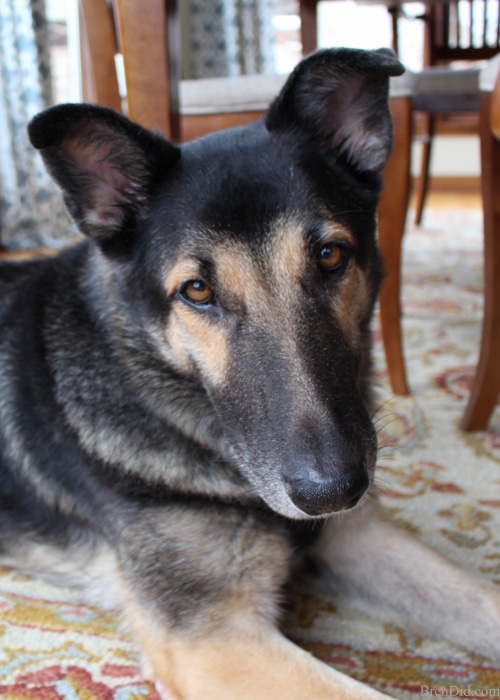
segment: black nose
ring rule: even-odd
[[[305,513],[312,516],[324,515],[352,508],[357,504],[369,486],[369,478],[366,470],[362,466],[346,475],[334,478],[321,475],[307,468],[307,474],[299,468],[295,474],[285,476],[284,480],[287,493],[294,504]]]

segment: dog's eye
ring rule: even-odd
[[[334,271],[339,269],[347,262],[348,252],[347,248],[345,246],[338,243],[331,242],[322,247],[319,252],[319,264],[321,268],[326,271]]]
[[[202,305],[212,303],[214,296],[212,290],[206,283],[201,280],[190,280],[181,288],[181,295],[187,300],[194,304]]]

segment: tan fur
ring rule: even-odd
[[[360,342],[359,331],[359,324],[361,317],[365,314],[368,301],[368,293],[365,275],[351,260],[350,268],[342,281],[339,292],[333,299],[332,307],[338,320],[353,348],[357,348]],[[345,226],[337,222],[331,221],[325,226],[323,239],[325,244],[334,241],[343,241],[351,245],[356,244],[353,235]]]
[[[328,572],[325,583],[333,587],[337,595],[368,614],[374,615],[405,629],[411,629],[426,636],[441,638],[488,658],[500,661],[500,594],[497,587],[479,579],[425,545],[412,535],[383,517],[378,506],[368,505],[342,517],[329,520],[311,554],[322,562],[323,571]]]
[[[198,367],[205,378],[214,386],[221,384],[225,378],[225,372],[229,357],[229,348],[226,333],[223,327],[202,314],[179,301],[175,306],[173,313],[174,318],[170,324],[170,330],[174,332],[170,337],[173,341],[178,357],[182,360],[182,345],[184,349],[184,360],[185,365],[191,358],[194,365]]]
[[[276,221],[273,230],[273,235],[270,241],[269,259],[273,261],[272,275],[276,281],[276,285],[287,290],[297,283],[304,271],[306,263],[306,246],[302,222],[290,218],[281,218]]]
[[[198,261],[190,257],[181,257],[168,272],[165,279],[164,286],[169,296],[174,294],[181,285],[186,282],[193,279],[198,279],[200,274]]]
[[[231,242],[216,247],[214,251],[215,269],[221,286],[226,294],[234,297],[238,304],[243,304],[247,309],[258,310],[261,306],[263,281],[250,254],[244,245],[239,245],[235,242]]]
[[[355,350],[358,347],[361,340],[360,335],[360,320],[365,315],[368,301],[368,294],[365,275],[362,270],[355,265],[351,264],[350,268],[347,272],[341,284],[339,293],[333,298],[332,305],[334,312],[347,338]]]
[[[338,222],[330,221],[324,226],[324,233],[322,237],[325,243],[336,240],[339,241],[344,241],[352,245],[355,245],[355,239],[349,229]]]
[[[316,700],[383,700],[386,696],[325,665],[289,641],[275,629],[265,624],[256,624],[254,620],[228,620],[226,627],[215,634],[198,638],[185,636],[167,629],[161,629],[138,606],[130,606],[129,616],[143,650],[155,676],[163,686],[172,700],[293,700],[309,698]]]
[[[218,284],[227,299],[253,313],[260,322],[278,328],[287,323],[283,316],[283,305],[293,303],[294,290],[306,267],[307,261],[307,252],[302,221],[291,217],[281,217],[274,222],[273,233],[269,240],[268,258],[272,263],[272,269],[265,271],[260,270],[245,246],[232,241],[214,246],[212,252]],[[213,386],[223,384],[230,353],[228,339],[220,325],[177,300],[165,334],[168,345],[167,357],[180,370],[192,374],[197,366],[209,379]],[[367,300],[366,282],[363,273],[352,264],[333,302],[334,311],[347,336],[354,347],[359,343],[358,327],[360,317],[364,312]],[[172,295],[186,282],[200,277],[198,262],[189,256],[178,260],[165,277],[165,287],[168,294]],[[325,244],[330,241],[337,240],[353,243],[352,234],[340,223],[332,222],[325,227],[323,237]],[[293,329],[287,329],[285,337],[294,338]],[[271,280],[271,285],[266,284],[266,279]]]
[[[13,261],[11,262],[42,259],[53,256],[60,252],[60,249],[54,248],[47,246],[42,246],[21,250],[10,250],[1,246],[0,247],[0,260]],[[79,236],[74,239],[79,241]]]
[[[167,328],[165,332],[165,337],[167,341],[167,346],[164,350],[168,360],[180,371],[190,374],[194,374],[196,370],[192,359],[189,355],[186,343],[187,338],[181,318],[175,311],[170,315]]]
[[[224,381],[229,352],[227,337],[222,327],[196,310],[189,307],[177,299],[165,334],[170,350],[169,358],[177,368],[192,373],[197,366],[214,386],[220,384]],[[250,257],[243,248],[235,245],[228,244],[216,248],[213,252],[216,271],[219,276],[220,284],[224,291],[246,305],[252,305],[258,297],[259,280]],[[168,293],[172,294],[184,283],[192,279],[200,278],[198,263],[191,258],[181,258],[169,272],[165,280],[165,287]]]

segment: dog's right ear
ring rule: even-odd
[[[179,157],[181,151],[162,137],[143,128],[110,109],[92,105],[67,104],[53,107],[37,115],[30,123],[28,129],[32,145],[40,151],[48,170],[62,190],[67,207],[82,232],[104,245],[115,239],[128,237],[144,212],[155,184]]]

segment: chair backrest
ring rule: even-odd
[[[169,139],[177,142],[194,139],[216,130],[244,124],[261,117],[283,84],[279,75],[262,75],[258,91],[251,87],[251,75],[229,78],[180,81],[181,57],[178,0],[79,0],[81,14],[83,18],[82,53],[84,80],[84,99],[120,109],[133,120],[149,128],[158,130]],[[122,58],[125,89],[121,101],[118,92],[114,57],[117,53]],[[299,0],[299,7],[304,3],[314,4],[317,0]],[[199,93],[208,96],[203,103],[198,99]],[[182,93],[182,113],[179,104]]]
[[[170,139],[179,140],[180,122],[178,98],[179,76],[178,62],[171,57],[180,55],[176,44],[179,34],[176,0],[78,0],[84,29],[82,38],[88,49],[82,51],[84,77],[86,74],[87,92],[83,98],[123,111],[132,119],[149,128],[157,129]],[[116,53],[123,57],[126,99],[120,99],[114,61]]]
[[[111,7],[105,0],[79,0],[80,24],[80,38],[82,62],[82,72],[84,100],[88,102],[96,102],[120,111],[122,107],[118,86],[115,65],[115,56],[117,52],[117,46]]]
[[[447,64],[454,61],[467,60],[479,60],[488,59],[500,52],[500,2],[488,0],[447,0],[443,2],[433,2],[427,5],[425,16],[427,20],[426,51],[426,65],[432,65]]]

